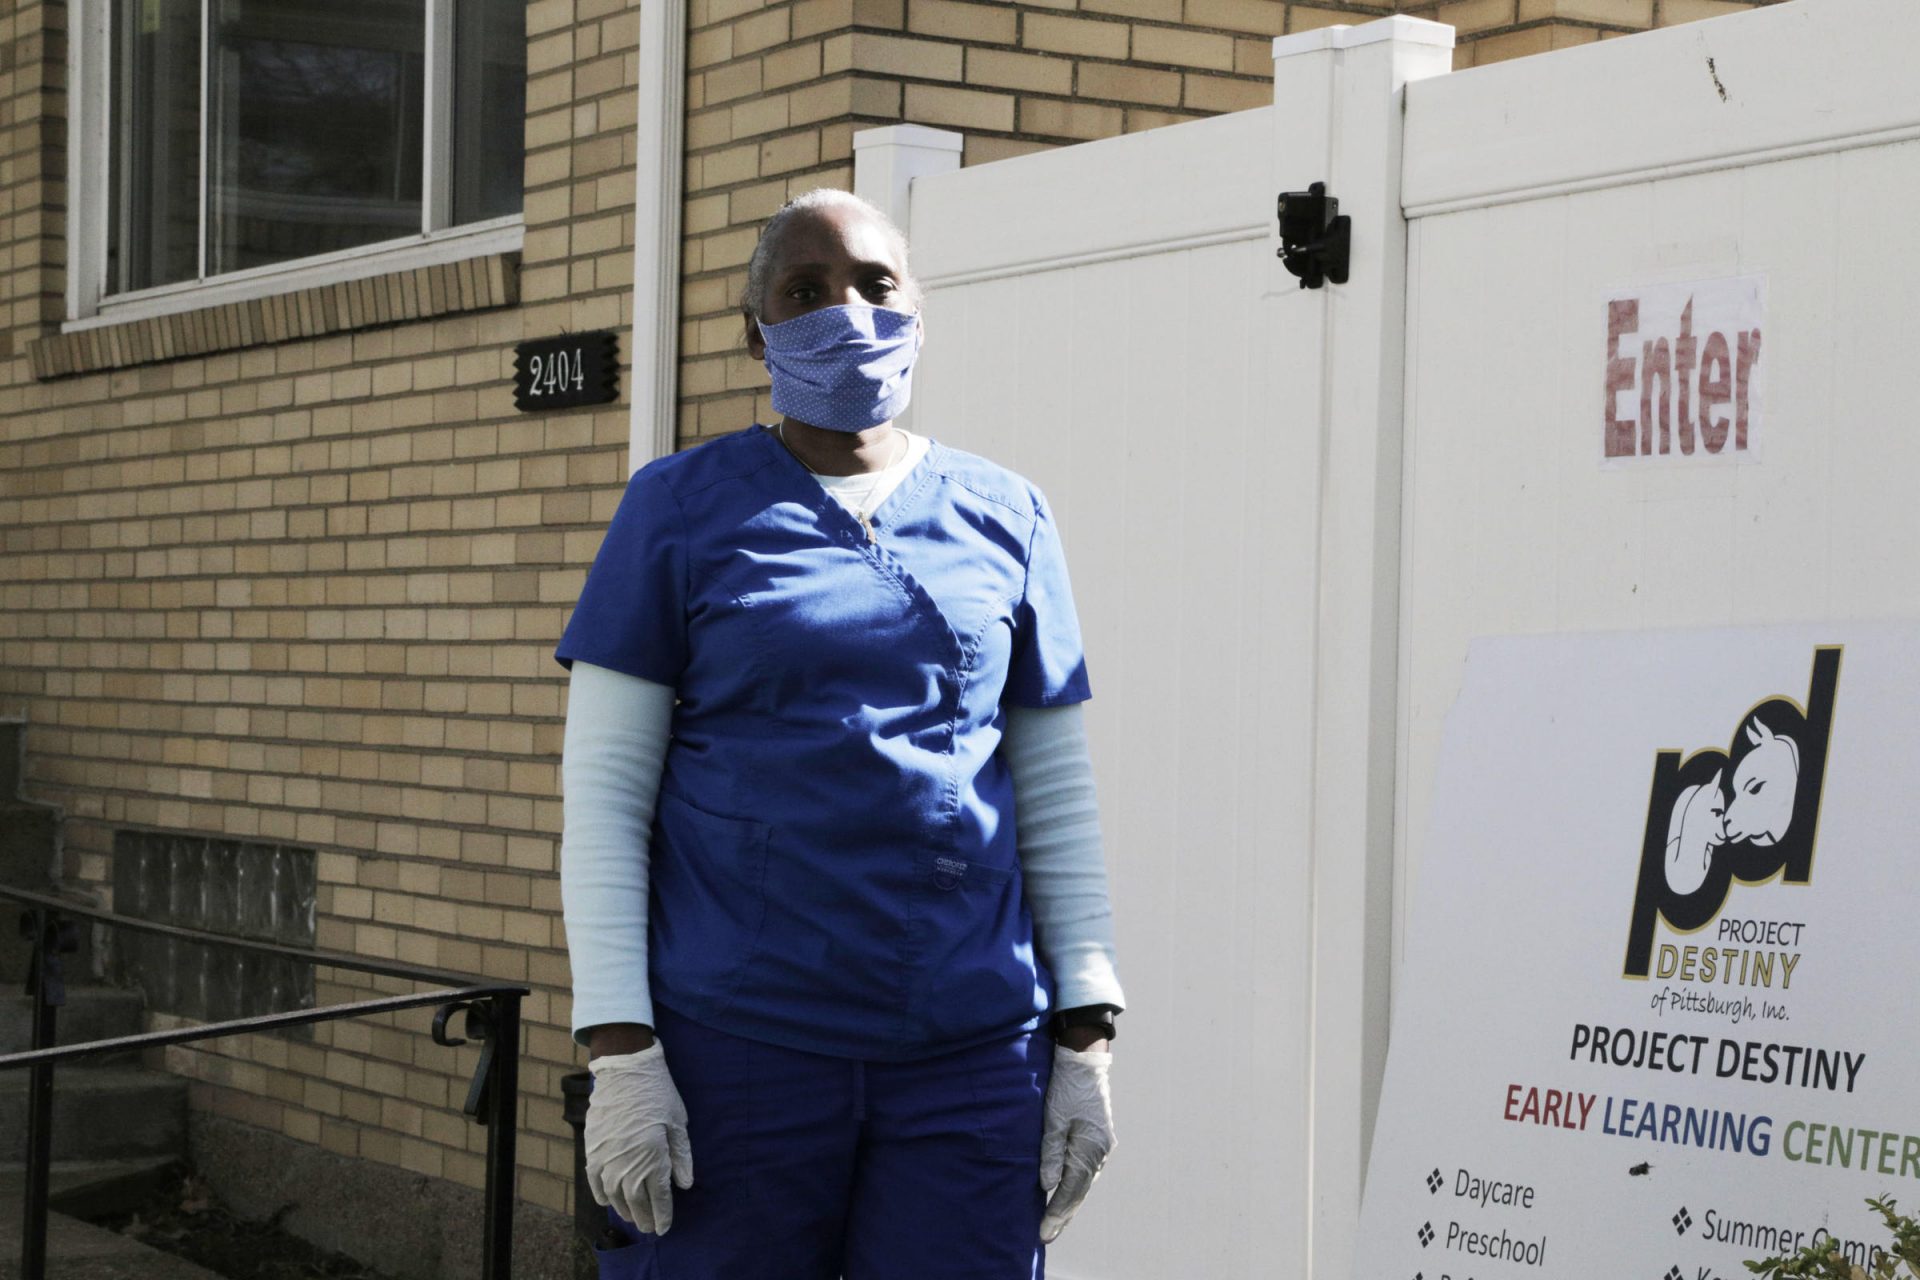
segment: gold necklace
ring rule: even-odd
[[[899,443],[893,456],[882,468],[877,469],[859,504],[852,513],[863,528],[870,543],[877,541],[870,517],[871,513],[870,503],[884,477],[905,455],[906,433],[897,428],[890,428]],[[809,471],[813,470],[791,445],[784,440],[784,420],[775,429],[783,446]]]

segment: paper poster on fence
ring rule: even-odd
[[[1601,459],[1606,468],[1757,462],[1764,430],[1766,363],[1766,277],[1750,276],[1639,285],[1612,290],[1603,301],[1606,316],[1604,374],[1605,409],[1600,428]]]
[[[1864,1200],[1883,1195],[1920,1208],[1920,1043],[1912,1016],[1920,980],[1920,625],[1851,626],[1511,638],[1476,642],[1446,728],[1429,836],[1417,878],[1365,1197],[1357,1276],[1366,1280],[1483,1280],[1543,1276],[1580,1280],[1730,1280],[1750,1274],[1742,1263],[1823,1239],[1865,1266],[1890,1238]]]

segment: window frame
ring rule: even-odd
[[[111,126],[111,0],[73,0],[68,49],[69,118],[67,168],[68,261],[64,333],[271,296],[287,292],[523,249],[524,212],[451,227],[452,169],[451,89],[455,0],[425,0],[426,45],[421,232],[361,246],[205,277],[207,241],[206,158],[208,119],[207,33],[212,0],[201,0],[201,184],[198,253],[202,278],[109,295],[105,292]]]

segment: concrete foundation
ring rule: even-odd
[[[294,1206],[280,1222],[287,1231],[328,1249],[347,1254],[399,1280],[470,1280],[481,1273],[482,1194],[465,1186],[385,1165],[346,1157],[239,1122],[197,1112],[191,1116],[189,1148],[192,1166],[237,1213],[264,1220],[289,1203]],[[519,1280],[573,1280],[580,1265],[570,1218],[523,1202],[515,1207],[513,1275]]]

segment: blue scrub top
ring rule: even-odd
[[[877,1060],[910,1060],[1038,1028],[1053,1000],[1053,978],[1037,955],[1017,857],[1013,786],[999,746],[1006,703],[1036,707],[1078,702],[1091,696],[1064,557],[1043,494],[1015,472],[937,442],[871,516],[877,540],[780,444],[770,427],[758,425],[648,463],[632,477],[555,655],[565,665],[577,659],[676,687],[678,697],[651,842],[648,975],[654,998],[693,1019],[732,1033],[808,1051]]]

